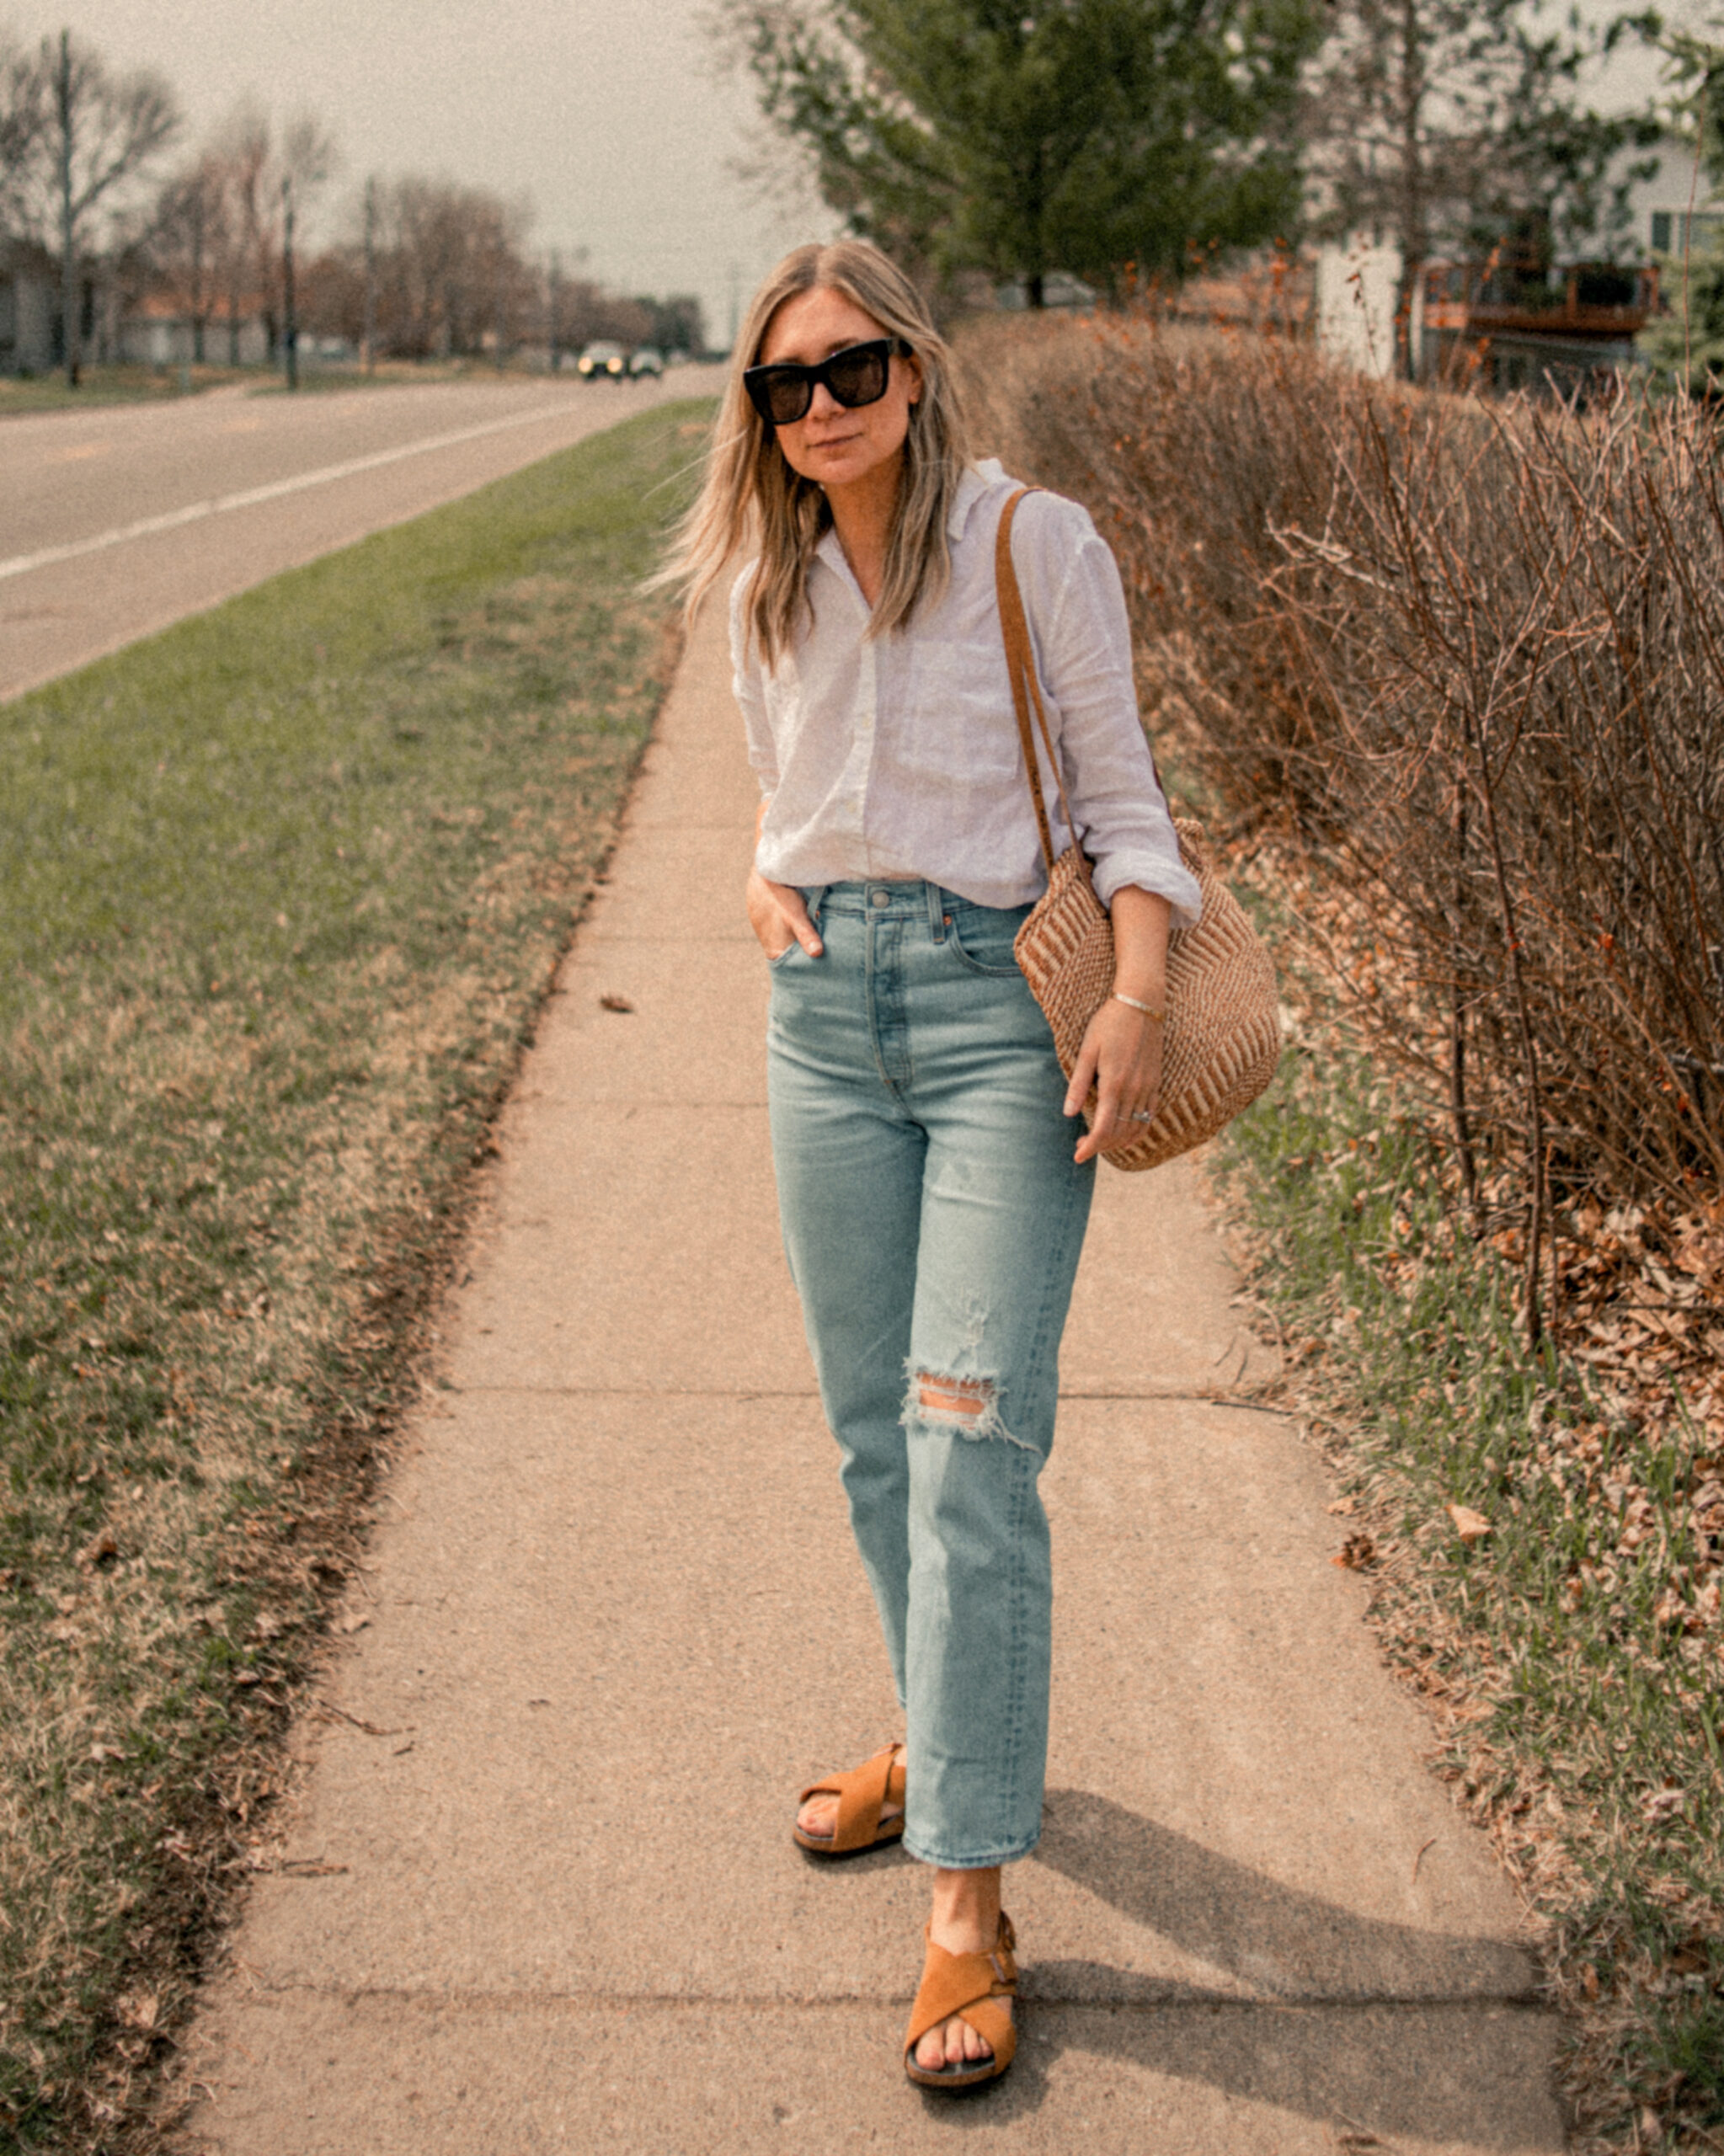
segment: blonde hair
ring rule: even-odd
[[[835,291],[911,347],[921,369],[921,399],[911,406],[903,474],[880,592],[867,633],[878,636],[905,624],[921,600],[937,600],[950,578],[947,522],[958,483],[969,461],[967,430],[947,347],[939,336],[916,290],[886,255],[867,243],[847,240],[798,247],[780,263],[756,291],[736,341],[699,496],[678,530],[670,556],[653,583],[686,584],[691,613],[739,550],[758,549],[759,561],[746,600],[748,631],[770,670],[793,642],[805,613],[807,575],[814,550],[832,520],[823,489],[794,472],[746,394],[742,375],[756,361],[771,318],[787,299],[818,288]]]

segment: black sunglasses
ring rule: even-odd
[[[891,357],[911,357],[912,347],[902,338],[887,337],[847,347],[814,366],[787,362],[753,366],[744,371],[745,387],[761,417],[771,427],[791,424],[803,419],[809,410],[815,385],[823,383],[838,405],[853,409],[878,401],[887,391]]]

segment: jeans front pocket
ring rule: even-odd
[[[793,937],[785,949],[777,955],[768,957],[769,969],[777,970],[784,968],[793,955],[802,949],[800,942]]]
[[[1020,973],[1013,947],[1016,936],[1031,909],[1027,907],[1001,909],[968,906],[956,909],[948,918],[947,941],[962,963],[971,971],[992,978],[1006,978]]]

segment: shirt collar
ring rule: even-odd
[[[962,539],[974,507],[985,494],[1004,482],[1006,476],[998,459],[990,458],[966,467],[959,480],[947,520],[947,538],[953,542]]]

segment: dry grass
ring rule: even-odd
[[[0,712],[8,873],[0,899],[0,1267],[7,1280],[0,1382],[0,2142],[83,2151],[141,2145],[152,2073],[169,2052],[208,1935],[245,1877],[278,1774],[274,1744],[363,1535],[366,1497],[495,1107],[609,842],[673,654],[665,614],[633,590],[678,500],[692,413],[669,407],[440,513],[289,577]]]

